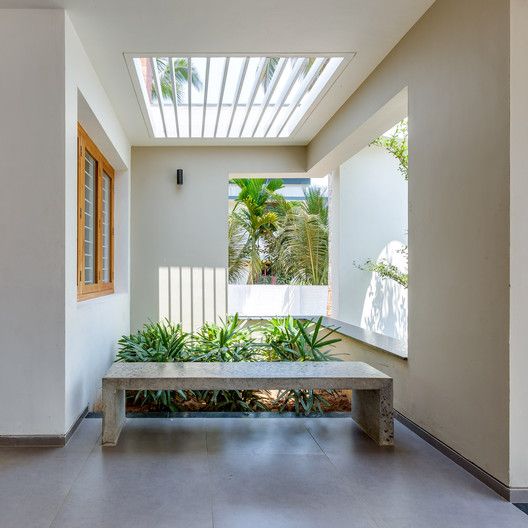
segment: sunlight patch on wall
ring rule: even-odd
[[[200,267],[164,266],[159,268],[158,273],[159,295],[159,321],[168,320],[174,323],[180,323],[185,331],[191,331],[199,329],[205,322],[219,322],[226,317],[227,307],[227,269],[222,267]]]
[[[360,326],[368,330],[406,341],[407,337],[408,303],[408,290],[391,279],[382,277],[376,273],[372,273],[370,284],[365,295]],[[396,266],[402,271],[407,272],[407,261],[401,250],[406,246],[398,241],[391,241],[381,252],[377,258],[377,262],[383,261]]]

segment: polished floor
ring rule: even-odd
[[[504,500],[400,424],[396,423],[396,448],[378,448],[347,418],[179,418],[173,419],[129,419],[117,447],[104,449],[99,446],[101,423],[100,419],[85,419],[66,448],[0,448],[0,528],[170,528],[357,528],[507,528],[528,527],[528,516]]]

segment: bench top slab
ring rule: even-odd
[[[345,387],[353,388],[359,384],[365,388],[378,386],[390,381],[390,377],[364,362],[353,362],[228,362],[224,363],[210,362],[158,363],[132,363],[118,362],[113,364],[103,379],[105,383],[111,383],[124,388],[178,387],[185,388],[261,388],[304,387],[308,388]]]
[[[302,378],[306,377],[329,378],[368,378],[385,379],[390,377],[366,363],[351,361],[331,361],[327,362],[205,362],[135,363],[117,362],[112,365],[104,377],[105,379],[140,378],[150,379],[155,378],[164,378],[168,379],[177,378],[260,378],[264,379],[273,378]]]

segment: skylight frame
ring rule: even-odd
[[[124,55],[144,120],[150,137],[154,139],[181,139],[264,140],[293,139],[320,102],[354,57],[356,52],[344,52],[342,53],[193,53],[128,53]],[[288,59],[293,58],[304,59],[298,62],[308,63],[309,59],[315,59],[303,81],[310,77],[310,81],[303,84],[304,91],[297,93],[290,106],[285,104],[299,79],[302,66],[294,67],[294,73],[286,81],[287,86],[277,91],[279,104],[270,105],[276,90],[280,84],[288,61],[284,60],[278,76],[278,66],[270,83],[271,91],[265,94],[263,105],[254,103],[261,86],[260,76],[268,58]],[[156,109],[148,108],[154,104],[141,77],[142,73],[135,59],[148,59],[153,70],[156,95],[161,92],[161,83],[155,65],[157,59],[169,59],[172,66],[171,70],[172,97],[163,101],[163,97],[157,97]],[[192,134],[192,61],[197,58],[206,60],[201,118],[200,135]],[[339,58],[340,62],[304,111],[295,125],[287,134],[282,134],[295,111],[302,105],[305,95],[310,92],[332,58]],[[186,94],[189,99],[183,104],[177,101],[174,74],[174,64],[177,59],[187,59],[187,89]],[[215,58],[225,58],[221,83],[219,100],[213,103],[209,100],[211,60]],[[242,58],[243,62],[240,68],[232,103],[223,105],[230,58]],[[240,97],[244,84],[247,80],[249,63],[251,58],[261,58],[255,73],[247,104],[240,104]],[[165,116],[166,107],[173,107],[174,117],[175,135],[169,135]],[[206,117],[216,106],[216,112],[213,135],[206,135]],[[224,109],[228,109],[227,127],[224,135],[218,135],[220,115]],[[183,124],[178,119],[178,108],[187,110],[186,135],[181,134]],[[251,125],[252,129],[250,133],[244,134],[252,110],[258,108],[258,119]],[[270,131],[276,122],[280,123],[281,110],[287,109],[286,116],[275,134],[270,135]],[[242,108],[243,117],[237,133],[235,125],[235,115]],[[272,108],[271,118],[265,118],[266,110]],[[318,59],[324,59],[319,62],[317,71],[311,71]],[[264,128],[264,134],[257,134],[259,128]],[[156,118],[156,111],[161,117]]]

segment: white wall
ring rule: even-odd
[[[339,172],[339,194],[333,198],[339,201],[339,256],[337,271],[339,277],[338,296],[338,311],[340,320],[389,336],[405,340],[407,336],[407,290],[393,281],[357,268],[369,259],[376,261],[384,260],[392,264],[400,265],[402,270],[406,270],[406,261],[399,252],[407,242],[407,182],[398,170],[398,161],[382,147],[371,146],[365,148],[342,165]]]
[[[307,147],[308,167],[331,160],[332,154],[343,143],[351,142],[357,130],[406,87],[408,91],[409,143],[409,358],[407,362],[387,355],[369,357],[372,364],[395,376],[396,409],[506,484],[510,482],[509,453],[509,369],[509,156],[510,70],[509,3],[502,0],[437,0]],[[371,139],[393,124],[395,119],[384,128],[375,130]]]
[[[131,327],[134,332],[150,319],[156,320],[159,313],[159,268],[185,266],[226,268],[227,262],[228,181],[231,173],[261,175],[265,177],[266,173],[296,173],[305,169],[305,150],[301,147],[258,147],[254,148],[238,147],[188,147],[184,148],[164,147],[140,147],[132,149],[132,211],[131,234],[132,247],[131,268]],[[176,168],[184,168],[184,185],[176,186]]]
[[[0,62],[3,72],[0,76],[0,221],[1,256],[0,261],[0,421],[0,435],[61,434],[65,431],[64,406],[64,329],[65,319],[64,296],[64,231],[65,225],[64,192],[64,14],[60,11],[0,10]]]
[[[527,449],[528,427],[528,384],[526,380],[528,369],[528,334],[526,330],[526,323],[528,319],[528,275],[525,269],[528,261],[528,178],[526,149],[528,144],[528,62],[526,58],[528,50],[528,2],[524,0],[511,0],[510,27],[511,50],[510,57],[510,95],[511,99],[510,120],[510,281],[510,426],[510,462],[511,482],[513,486],[528,486],[528,454]]]
[[[129,331],[130,316],[129,287],[130,145],[117,119],[106,95],[71,23],[66,15],[65,23],[66,91],[66,180],[66,253],[66,289],[65,293],[66,319],[65,377],[66,429],[73,423],[86,406],[92,407],[99,397],[101,378],[114,359],[118,338]],[[76,273],[77,268],[77,121],[79,121],[115,169],[114,234],[114,260],[115,294],[89,300],[77,301]]]
[[[284,316],[289,315],[304,316],[327,315],[328,286],[279,285],[261,285],[229,284],[227,288],[228,292],[228,313],[233,314],[237,313],[242,316]]]
[[[64,435],[84,408],[94,402],[103,373],[113,359],[116,339],[129,329],[129,226],[129,179],[126,170],[130,163],[130,147],[69,20],[63,10],[0,10],[0,54],[3,71],[10,73],[0,77],[0,173],[2,188],[0,195],[0,226],[3,256],[0,260],[0,351],[2,366],[0,370],[0,435]],[[78,118],[118,171],[116,182],[116,295],[78,304],[76,296],[77,220],[77,122]]]

